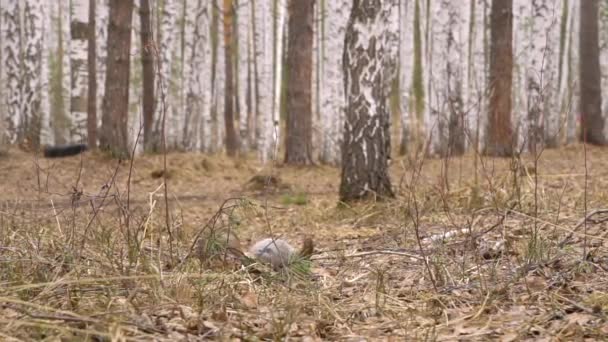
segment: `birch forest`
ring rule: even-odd
[[[127,70],[128,108],[114,130],[124,131],[124,149],[131,150],[139,137],[138,152],[159,150],[163,136],[168,149],[234,154],[255,153],[262,162],[279,158],[292,138],[294,147],[306,146],[306,160],[336,165],[340,164],[346,105],[343,62],[344,44],[352,0],[295,2],[291,6],[287,0],[135,0],[126,26],[130,33]],[[582,89],[579,67],[591,63],[581,49],[583,24],[596,20],[599,50],[600,104],[597,115],[603,122],[608,114],[608,1],[597,1],[596,12],[582,11],[584,0],[514,0],[504,9],[511,12],[511,51],[492,52],[492,25],[503,25],[498,17],[492,17],[490,0],[449,1],[445,0],[388,0],[386,20],[373,27],[386,32],[385,90],[389,97],[390,132],[394,153],[402,154],[426,148],[431,155],[461,154],[471,150],[482,151],[505,124],[515,151],[562,146],[577,141],[581,131]],[[80,0],[47,1],[39,0],[1,0],[1,26],[0,111],[3,144],[51,145],[84,142],[97,147],[104,139],[104,103],[109,62],[116,57],[109,54],[108,28],[112,2]],[[493,96],[490,65],[495,52],[498,63],[505,67],[504,58],[512,54],[511,84]],[[491,97],[501,95],[510,103],[510,110],[499,123],[491,120]],[[593,125],[593,141],[604,142],[608,126]],[[306,117],[293,126],[288,125],[288,116]]]
[[[0,0],[0,341],[602,341],[608,337],[608,0]]]

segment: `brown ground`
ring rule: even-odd
[[[556,340],[602,339],[608,335],[608,276],[608,213],[593,211],[608,208],[608,149],[587,148],[586,171],[583,145],[544,152],[536,166],[528,156],[519,161],[486,159],[476,162],[473,155],[449,160],[446,167],[446,160],[425,160],[419,173],[420,160],[394,159],[391,172],[398,195],[395,201],[338,206],[339,169],[324,166],[293,168],[276,165],[263,167],[251,159],[234,160],[191,153],[167,155],[172,249],[166,229],[162,155],[137,157],[132,166],[91,152],[79,157],[49,160],[14,150],[0,164],[0,339],[125,340],[197,340],[210,339],[281,340],[287,337],[298,340]],[[318,249],[309,272],[278,274],[258,268],[203,268],[195,258],[179,262],[187,255],[196,233],[212,226],[233,228],[244,241],[275,234],[296,243],[307,234],[313,234]],[[247,181],[260,174],[277,176],[281,184],[261,188]]]

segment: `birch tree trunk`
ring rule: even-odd
[[[393,2],[376,0],[354,0],[350,18],[347,27],[344,52],[344,78],[346,97],[346,111],[344,135],[344,143],[342,149],[342,172],[340,190],[341,201],[350,201],[372,197],[381,199],[394,196],[388,173],[388,161],[390,157],[390,135],[386,70],[390,66],[388,41],[389,37],[389,20]]]
[[[554,147],[558,144],[555,139],[559,125],[559,117],[552,114],[558,110],[553,105],[552,99],[558,95],[554,91],[558,73],[555,61],[557,50],[552,47],[557,45],[556,36],[558,32],[556,2],[543,0],[525,1],[521,0],[516,3],[515,8],[521,9],[516,13],[515,28],[517,26],[515,42],[516,55],[518,60],[517,77],[514,99],[516,112],[526,113],[525,116],[515,116],[520,125],[516,130],[519,132],[520,146],[526,146],[533,154],[542,149],[545,145]]]
[[[251,1],[245,0],[236,0],[235,5],[236,9],[235,13],[236,27],[237,33],[235,37],[237,49],[236,58],[237,68],[237,82],[239,130],[240,151],[247,152],[250,146],[249,134],[254,127],[249,126],[249,118],[253,115],[253,109],[251,105],[250,69],[251,65],[250,52],[251,48],[250,43],[251,15]]]
[[[79,142],[86,141],[87,123],[87,87],[88,77],[87,73],[88,39],[88,14],[89,10],[88,5],[89,0],[71,0],[70,33],[70,50],[69,50],[71,69],[71,91],[70,108],[71,118],[70,141],[75,142]]]
[[[281,140],[280,128],[281,110],[281,103],[283,87],[283,82],[284,42],[286,35],[286,16],[287,0],[273,0],[274,4],[274,13],[276,13],[276,17],[274,21],[274,58],[273,63],[274,67],[273,74],[274,80],[272,112],[272,127],[271,131],[272,143],[270,147],[272,158],[277,158],[279,147]]]
[[[21,41],[20,34],[21,30],[20,11],[20,5],[23,1],[15,0],[4,0],[2,11],[2,17],[3,30],[5,34],[3,41],[3,63],[6,75],[6,82],[5,105],[6,115],[4,119],[7,132],[8,139],[12,144],[18,140],[18,131],[21,120],[22,113],[21,108],[21,70],[20,66],[21,60]]]
[[[425,111],[428,107],[426,104],[423,61],[423,54],[424,50],[423,41],[424,40],[422,32],[423,28],[423,12],[420,3],[423,0],[414,0],[413,31],[413,43],[414,47],[413,58],[413,68],[412,85],[414,113],[412,120],[413,140],[416,151],[424,146],[425,138],[425,130],[427,118]]]
[[[312,164],[312,111],[311,94],[312,84],[313,30],[314,0],[289,0],[289,31],[287,64],[290,68],[287,87],[287,118],[285,162],[289,164],[308,165]]]
[[[256,80],[258,111],[258,119],[256,125],[258,129],[258,149],[259,157],[262,162],[266,162],[272,159],[273,155],[274,147],[276,143],[273,139],[273,84],[274,77],[273,54],[274,22],[272,14],[272,0],[262,0],[254,2],[255,40],[255,47],[257,74]]]
[[[467,115],[467,124],[469,132],[471,148],[477,153],[481,150],[484,139],[484,130],[487,125],[488,85],[488,61],[489,49],[487,29],[488,5],[485,0],[472,0],[470,4],[470,9],[468,35],[466,71],[466,88],[465,86]]]
[[[173,56],[175,49],[175,39],[177,31],[177,27],[178,9],[176,0],[162,0],[162,6],[159,10],[159,28],[157,35],[156,42],[159,42],[159,49],[160,61],[158,61],[159,72],[158,73],[159,78],[156,81],[156,98],[154,118],[153,131],[151,141],[152,149],[157,150],[161,147],[163,135],[162,128],[163,114],[165,117],[167,131],[164,132],[167,144],[171,144],[169,140],[171,133],[169,127],[173,127],[172,122],[173,115],[169,94]]]
[[[463,92],[463,62],[460,57],[464,55],[464,47],[462,30],[464,25],[461,10],[463,6],[448,0],[434,1],[432,11],[434,13],[431,26],[432,32],[432,37],[429,41],[431,62],[429,64],[432,68],[429,98],[430,112],[433,118],[432,123],[434,130],[430,133],[435,136],[433,151],[442,156],[464,153],[465,145]]]
[[[413,28],[414,0],[401,0],[399,6],[399,95],[400,113],[401,135],[399,152],[403,155],[412,149],[409,147],[412,127],[412,116],[410,103],[411,99],[411,88],[412,82],[411,78],[413,67],[413,55],[414,51],[413,36]]]
[[[94,149],[97,145],[97,105],[96,101],[97,89],[97,73],[96,64],[97,60],[96,45],[96,0],[89,0],[88,36],[88,44],[87,48],[88,52],[87,59],[88,74],[87,99],[87,128],[88,146]]]
[[[341,158],[340,147],[342,143],[345,109],[345,99],[342,62],[342,56],[336,51],[343,51],[346,28],[352,5],[352,0],[324,0],[325,7],[322,12],[324,25],[323,30],[320,34],[322,43],[320,60],[321,68],[319,75],[319,82],[322,87],[319,91],[320,115],[321,145],[319,158],[321,162],[336,165],[340,164]]]
[[[96,21],[97,25],[96,29],[97,63],[97,108],[97,113],[102,113],[103,100],[105,93],[106,61],[107,63],[107,42],[109,19],[109,0],[97,0],[96,12],[97,16]],[[102,123],[102,115],[97,115],[97,127],[100,127]]]
[[[20,127],[21,137],[20,141],[27,141],[30,147],[37,148],[40,146],[41,122],[41,114],[40,110],[41,100],[41,80],[40,76],[42,69],[42,61],[43,37],[42,33],[44,12],[42,5],[42,0],[29,0],[24,2],[23,21],[23,34],[24,44],[22,52],[23,70],[21,81],[22,82],[21,99],[21,118]]]

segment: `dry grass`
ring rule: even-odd
[[[519,161],[484,159],[475,173],[473,157],[424,161],[418,174],[419,161],[394,160],[391,172],[399,198],[388,202],[338,205],[339,170],[329,167],[264,169],[250,159],[235,160],[191,154],[168,155],[171,237],[165,225],[161,156],[138,157],[132,165],[93,154],[59,160],[38,160],[32,155],[10,150],[10,158],[0,160],[0,265],[0,338],[8,340],[195,340],[240,338],[246,340],[380,340],[556,340],[603,339],[608,333],[607,253],[608,213],[593,210],[608,208],[608,161],[605,149],[588,148],[588,189],[585,196],[585,172],[582,146],[544,152],[536,168],[526,157]],[[203,268],[196,259],[186,259],[198,231],[220,226],[233,228],[245,242],[272,234],[297,242],[306,234],[313,234],[318,248],[309,271],[278,274],[257,266]],[[287,186],[264,192],[247,186],[249,180],[258,173],[275,175]],[[591,217],[585,221],[584,197]]]

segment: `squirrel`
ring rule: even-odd
[[[247,254],[243,251],[243,247],[240,240],[233,231],[222,229],[203,234],[198,240],[196,253],[200,260],[204,262],[219,258],[228,258],[243,264],[248,264],[252,259],[271,266],[276,271],[280,270],[299,258],[308,259],[311,257],[314,251],[314,243],[311,237],[305,238],[299,251],[294,248],[290,243],[283,239],[265,238],[254,243],[248,250]]]

